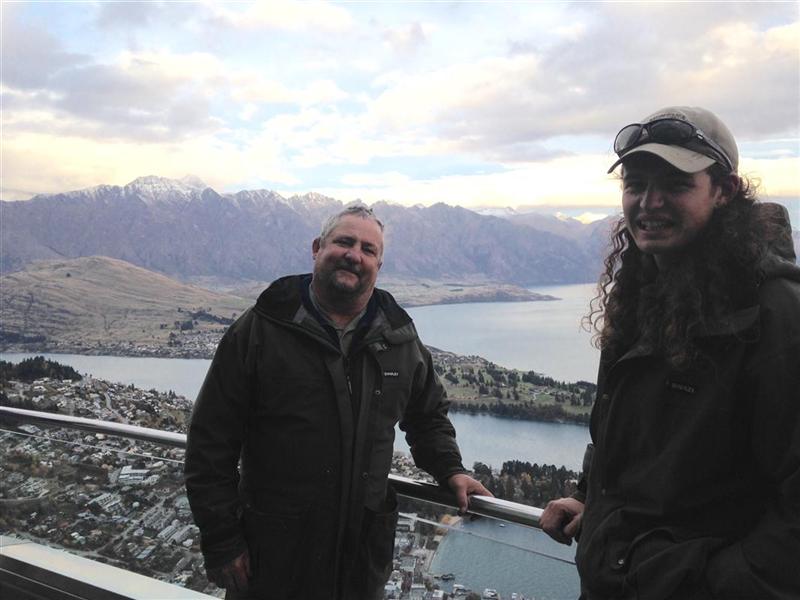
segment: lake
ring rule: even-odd
[[[580,595],[580,587],[575,566],[566,561],[574,561],[576,547],[557,544],[541,531],[513,524],[506,524],[491,518],[473,520],[463,520],[444,537],[431,564],[431,571],[436,574],[453,573],[454,579],[450,581],[439,581],[440,588],[449,593],[455,583],[465,586],[480,594],[486,588],[495,589],[504,600],[508,600],[514,592],[535,600],[574,600]]]
[[[570,285],[531,287],[532,291],[561,298],[556,301],[488,303],[425,306],[408,309],[424,343],[437,348],[465,355],[478,355],[505,367],[523,370],[532,370],[563,381],[596,381],[599,351],[591,345],[591,335],[581,328],[581,319],[588,311],[589,303],[594,294],[596,284],[574,284]]]

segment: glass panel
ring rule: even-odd
[[[222,597],[224,593],[206,582],[197,529],[193,523],[184,491],[182,472],[183,450],[111,436],[64,429],[0,425],[0,533],[15,535],[191,589]],[[385,598],[466,598],[468,589],[490,598],[492,589],[504,600],[511,598],[561,599],[578,597],[579,586],[574,564],[574,548],[556,544],[540,531],[488,518],[476,519],[458,517],[453,510],[434,504],[400,497],[401,516],[396,537],[394,571],[386,589]]]
[[[111,436],[64,429],[41,429],[34,425],[23,425],[15,431],[3,424],[0,433],[0,500],[5,508],[0,513],[0,532],[77,553],[82,556],[164,581],[221,597],[223,593],[207,583],[202,566],[197,528],[193,524],[183,486],[183,450]]]
[[[441,589],[441,597],[465,598],[470,591],[482,597],[508,599],[560,600],[579,597],[580,588],[574,561],[575,548],[558,544],[539,530],[488,518],[460,517],[452,510],[428,503],[401,498],[400,503],[401,514],[396,541],[395,570],[386,589],[386,598],[407,598],[422,597],[422,589],[431,592]]]

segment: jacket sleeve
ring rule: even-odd
[[[752,403],[751,449],[754,461],[764,478],[765,485],[756,492],[765,495],[766,509],[750,530],[741,539],[710,557],[706,575],[709,587],[716,598],[800,599],[800,574],[797,563],[800,552],[800,284],[790,285],[785,281],[771,284],[773,292],[761,308],[761,336],[746,372],[747,387]]]
[[[596,396],[591,415],[590,432],[593,440],[598,407],[603,399],[608,397],[604,391],[606,375],[607,371],[613,362],[612,358],[605,351],[601,355],[598,368]],[[594,457],[595,447],[593,441],[590,441],[585,450],[582,462],[581,475],[579,479],[576,491],[571,497],[585,504],[588,491],[589,479],[590,474]]]
[[[584,453],[582,464],[582,472],[575,493],[573,493],[571,497],[585,504],[588,487],[588,479],[594,455],[594,443],[588,443]]]
[[[201,547],[207,569],[222,566],[245,551],[247,547],[240,526],[241,510],[238,491],[238,466],[251,394],[251,378],[246,367],[247,353],[247,335],[242,335],[242,325],[246,325],[245,315],[231,327],[220,342],[193,409],[188,432],[185,462],[185,480],[188,498],[195,521],[201,533]]]
[[[405,432],[407,441],[416,465],[428,472],[442,485],[454,474],[467,472],[462,464],[460,452],[455,437],[455,430],[447,415],[449,404],[446,398],[446,393],[434,369],[431,354],[417,338],[416,343],[422,358],[415,372],[412,387],[412,395],[403,417],[400,422],[400,429]]]

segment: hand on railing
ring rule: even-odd
[[[494,496],[481,483],[470,476],[462,473],[458,473],[448,478],[447,482],[449,487],[455,495],[459,514],[465,514],[469,505],[469,496],[473,495],[486,496]]]
[[[211,569],[207,569],[207,577],[209,581],[215,584],[219,587],[238,592],[243,592],[247,590],[249,585],[248,581],[251,575],[249,552],[245,551],[232,561],[223,566]]]
[[[539,522],[543,531],[556,541],[571,546],[573,538],[578,534],[585,504],[573,498],[568,497],[552,501],[547,504],[540,518]]]

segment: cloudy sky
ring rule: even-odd
[[[103,184],[123,185],[138,176],[151,174],[177,178],[192,173],[219,191],[265,188],[288,194],[316,191],[341,199],[386,200],[407,204],[443,202],[465,206],[549,206],[571,214],[602,212],[618,203],[618,183],[605,173],[612,160],[611,143],[618,129],[665,105],[680,104],[708,106],[723,118],[739,140],[742,172],[759,179],[767,197],[800,197],[800,28],[797,2],[594,3],[590,2],[271,2],[257,3],[167,2],[2,2],[2,8],[2,199],[17,199]]]

